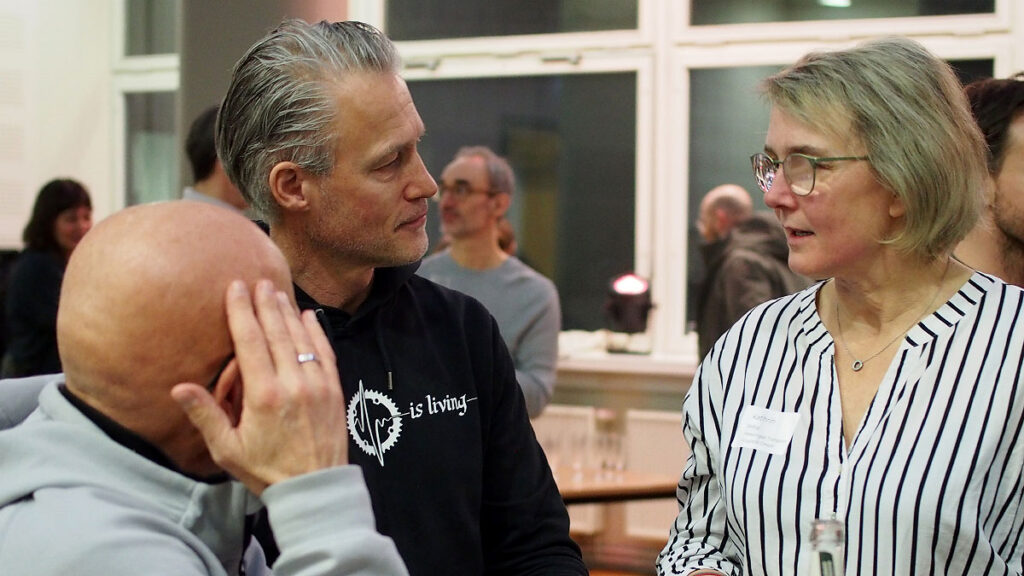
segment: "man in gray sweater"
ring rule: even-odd
[[[461,148],[442,173],[439,183],[439,194],[435,197],[440,203],[442,230],[451,243],[447,249],[424,260],[418,272],[421,276],[474,297],[482,303],[494,317],[515,364],[517,380],[523,392],[530,417],[537,417],[551,400],[555,382],[561,316],[557,290],[551,281],[499,247],[500,226],[509,207],[515,186],[513,172],[507,161],[484,146]]]

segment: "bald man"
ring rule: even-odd
[[[740,186],[733,184],[724,184],[711,189],[702,200],[697,224],[698,230],[705,242],[712,243],[726,237],[736,225],[750,217],[753,211],[751,198],[746,190]]]
[[[258,544],[248,537],[246,518],[265,503],[281,548],[275,574],[406,574],[392,541],[376,533],[369,498],[359,467],[347,465],[344,404],[332,350],[312,313],[296,313],[287,263],[268,237],[243,217],[213,205],[178,202],[131,207],[105,220],[78,246],[67,266],[58,315],[58,341],[65,373],[41,390],[37,409],[23,423],[0,433],[0,573],[7,575],[270,574]]]
[[[745,189],[735,184],[727,184],[713,188],[702,199],[697,227],[704,241],[700,247],[706,269],[706,275],[698,296],[697,327],[700,358],[704,358],[721,335],[748,311],[760,303],[794,292],[809,285],[809,280],[791,271],[788,266],[788,246],[784,230],[770,213],[753,211],[751,198]]]

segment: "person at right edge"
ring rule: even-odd
[[[955,256],[968,266],[998,277],[1011,284],[1024,287],[1024,176],[1024,74],[1020,73],[1006,79],[986,78],[972,82],[964,88],[974,116],[986,139],[990,185],[986,190],[986,202],[978,223],[956,248]]]
[[[360,22],[316,23],[288,20],[253,45],[235,65],[217,122],[217,152],[224,166],[289,262],[299,308],[317,311],[334,349],[347,405],[350,462],[362,467],[380,533],[392,538],[411,574],[587,575],[578,546],[570,539],[568,516],[547,462],[533,432],[511,358],[491,315],[475,300],[414,275],[427,246],[427,200],[438,191],[416,148],[425,130],[403,78],[396,49],[386,35]]]
[[[950,253],[977,220],[987,175],[984,142],[951,66],[911,40],[890,37],[830,52],[812,52],[762,84],[771,108],[764,149],[751,158],[756,181],[787,233],[792,270],[823,281],[798,293],[757,306],[723,336],[700,365],[685,399],[683,431],[692,450],[678,485],[679,512],[657,564],[658,574],[798,575],[824,573],[828,560],[836,574],[909,575],[1021,574],[1022,562],[1024,388],[1020,384],[1024,355],[1024,331],[1019,327],[1024,299],[1023,290],[960,264]],[[830,557],[815,550],[814,527],[829,527]]]

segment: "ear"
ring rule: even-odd
[[[896,219],[900,219],[905,216],[906,210],[904,203],[895,193],[892,193],[888,211],[891,218]]]
[[[991,210],[995,203],[995,198],[997,186],[996,180],[991,175],[986,179],[986,183],[984,191],[984,204],[986,209]]]
[[[716,208],[713,213],[714,215],[713,222],[714,220],[714,231],[716,236],[722,236],[724,232],[730,229],[734,223],[733,219],[727,211],[720,208]]]
[[[244,392],[237,357],[231,359],[219,377],[212,392],[214,399],[228,417],[233,426],[237,426],[240,421],[243,406]]]
[[[308,194],[312,181],[301,167],[295,163],[286,161],[275,164],[271,170],[269,177],[269,184],[271,192],[277,204],[285,210],[298,211],[308,210],[309,206]]]
[[[500,193],[493,196],[491,199],[494,203],[494,209],[495,215],[497,219],[504,217],[510,205],[511,199],[510,194],[504,193]]]

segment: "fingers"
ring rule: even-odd
[[[246,387],[251,389],[259,386],[262,380],[271,376],[274,369],[273,363],[268,354],[267,342],[255,311],[250,293],[244,282],[235,280],[229,286],[226,296],[226,301],[229,329],[233,341],[240,370],[246,377]]]
[[[331,344],[318,321],[313,310],[307,310],[302,313],[301,320],[312,344],[312,348],[319,359],[319,363],[331,381],[338,382],[338,376],[336,358]]]
[[[278,291],[277,298],[279,307],[289,334],[290,339],[296,352],[296,363],[304,367],[319,368],[323,359],[316,351],[307,327],[303,322],[286,294]],[[307,355],[311,353],[315,355],[316,360],[299,361],[298,355]]]
[[[297,356],[298,352],[287,325],[287,316],[296,314],[294,310],[290,308],[290,304],[282,308],[280,294],[269,281],[262,280],[257,283],[255,298],[257,317],[265,338],[266,344],[277,372],[282,373],[292,372],[298,367]]]
[[[292,301],[269,281],[259,281],[251,294],[243,282],[233,282],[227,290],[226,301],[229,328],[234,345],[235,361],[231,362],[221,380],[241,374],[241,385],[231,397],[220,402],[203,389],[192,384],[180,384],[171,391],[204,439],[214,461],[258,495],[266,486],[281,480],[347,462],[347,442],[344,402],[333,351],[313,312],[308,311],[300,316]],[[299,353],[316,355],[320,361],[299,363]]]
[[[228,293],[228,306],[229,324],[243,374],[287,371],[299,365],[298,354],[314,353],[319,362],[305,362],[304,365],[325,367],[330,365],[332,374],[337,372],[333,350],[311,310],[303,315],[309,317],[300,319],[293,304],[284,292],[277,291],[269,281],[259,281],[251,299],[244,283],[239,281],[231,284]]]

